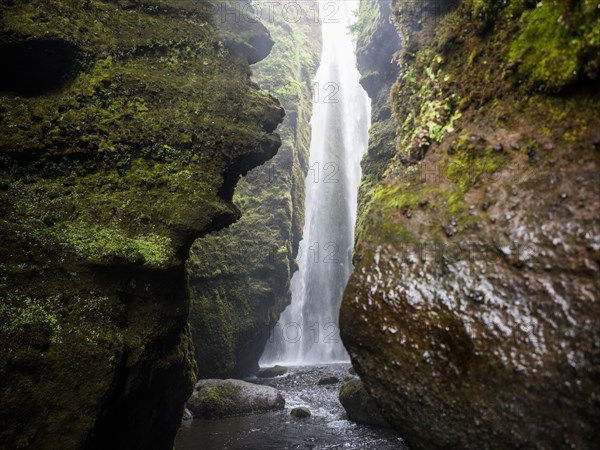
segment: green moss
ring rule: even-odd
[[[497,171],[503,165],[504,157],[500,154],[495,153],[491,148],[478,148],[468,142],[469,138],[469,134],[463,134],[459,139],[457,144],[456,153],[451,159],[447,171],[447,175],[458,187],[460,193],[464,195],[485,175],[490,175]]]
[[[0,303],[0,334],[6,338],[2,341],[7,345],[20,335],[28,335],[31,340],[35,340],[36,333],[32,330],[37,328],[43,333],[47,333],[49,338],[46,345],[61,343],[61,337],[62,327],[58,319],[54,299],[49,299],[29,298],[25,298],[17,302],[5,303]]]
[[[390,188],[380,185],[375,190],[373,201],[384,208],[388,212],[399,209],[408,208],[415,208],[418,202],[421,198],[421,195],[413,189],[407,192],[407,186],[403,185],[394,186]]]
[[[521,20],[524,24],[524,30],[512,44],[509,56],[510,60],[520,62],[519,72],[528,77],[531,82],[537,84],[542,90],[558,90],[574,81],[578,76],[579,57],[578,52],[579,42],[571,37],[561,20],[565,10],[562,2],[557,3],[549,1],[530,11],[524,13]],[[539,44],[544,41],[544,45]]]
[[[584,74],[591,78],[596,78],[599,69],[598,52],[600,48],[600,12],[590,4],[586,6],[569,6],[566,2],[549,0],[540,3],[533,9],[524,12],[521,17],[522,31],[510,45],[509,60],[518,64],[518,75],[527,80],[530,87],[549,92],[559,92],[576,81]]]
[[[167,267],[173,264],[174,255],[171,250],[171,243],[168,237],[153,235],[138,236],[132,239],[125,237],[116,230],[102,229],[84,224],[70,224],[63,230],[54,232],[57,238],[65,242],[73,248],[77,256],[95,263],[107,265],[113,264],[119,260],[141,264],[151,269],[158,269]]]
[[[202,389],[199,393],[199,400],[206,412],[206,417],[221,417],[230,415],[235,411],[240,399],[241,387],[230,384],[221,383],[214,387]]]

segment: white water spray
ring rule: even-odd
[[[316,75],[315,86],[316,93],[311,124],[310,171],[306,180],[306,218],[298,258],[299,269],[291,280],[292,302],[282,315],[270,338],[260,362],[263,366],[278,363],[297,365],[328,363],[349,360],[348,356],[340,340],[338,327],[340,306],[344,290],[353,269],[351,262],[357,207],[357,193],[361,175],[360,162],[367,147],[370,122],[370,100],[359,82],[360,75],[356,66],[355,45],[347,29],[355,20],[359,1],[320,1],[320,16],[322,20],[323,44],[321,64]]]

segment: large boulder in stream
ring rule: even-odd
[[[197,383],[194,392],[187,403],[187,407],[195,418],[205,418],[210,419],[263,412],[283,409],[286,401],[278,390],[268,386],[258,385],[239,380],[228,379],[230,380],[202,380]]]
[[[600,26],[598,2],[448,1],[423,0],[416,9],[411,1],[394,1],[392,17],[400,28],[405,48],[400,61],[402,72],[389,97],[396,122],[396,140],[373,140],[389,150],[369,152],[363,165],[366,177],[362,187],[354,262],[356,269],[348,284],[340,315],[341,337],[365,386],[385,416],[412,449],[596,448],[600,437],[600,109],[600,43],[595,36]],[[376,36],[367,20],[361,34]],[[372,137],[385,124],[375,118]]]

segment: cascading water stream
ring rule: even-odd
[[[339,311],[344,290],[353,269],[351,259],[357,210],[357,193],[361,175],[360,162],[367,147],[370,122],[370,100],[359,82],[360,75],[356,66],[355,45],[347,29],[356,19],[355,14],[359,1],[328,1],[320,3],[323,38],[322,60],[315,79],[315,99],[311,124],[310,171],[306,180],[306,212],[303,236],[298,255],[299,270],[294,274],[291,284],[292,303],[282,314],[260,361],[261,365],[280,363],[291,365],[317,364],[348,360],[348,356],[340,340],[338,327]]]

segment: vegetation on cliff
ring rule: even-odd
[[[516,446],[547,448],[562,444],[589,449],[597,438],[600,393],[595,381],[598,371],[599,285],[598,156],[600,141],[598,74],[600,8],[592,1],[442,1],[412,2],[399,0],[393,3],[393,13],[403,44],[399,65],[401,72],[391,94],[397,137],[377,162],[386,172],[375,185],[364,181],[355,259],[356,269],[347,290],[341,314],[341,334],[360,376],[388,419],[413,448],[504,448]]]
[[[42,1],[2,2],[0,44],[3,69],[0,79],[0,234],[2,242],[0,272],[0,396],[0,443],[8,448],[170,448],[180,420],[182,407],[193,386],[195,366],[187,320],[188,305],[183,263],[194,239],[233,222],[240,215],[230,198],[238,176],[274,155],[281,141],[272,133],[284,115],[277,101],[250,81],[248,64],[266,56],[273,42],[261,24],[241,24],[232,32],[204,2],[93,0],[83,2]]]
[[[295,255],[301,236],[304,219],[304,182],[308,168],[312,103],[312,81],[318,65],[320,50],[320,26],[315,20],[309,4],[301,4],[303,13],[299,22],[286,21],[281,8],[274,8],[266,25],[276,43],[270,56],[252,68],[255,79],[262,88],[279,98],[286,112],[286,118],[278,129],[282,142],[279,152],[271,161],[253,170],[241,180],[235,192],[234,202],[242,212],[242,219],[229,228],[207,236],[194,244],[187,268],[192,304],[190,316],[200,377],[242,376],[258,370],[258,363],[271,329],[290,300],[289,285],[291,274],[296,270]]]
[[[356,23],[351,29],[357,39],[357,59],[362,84],[372,101],[372,124],[369,135],[369,145],[367,153],[362,162],[362,177],[359,193],[359,217],[357,227],[357,237],[362,229],[362,214],[374,193],[374,189],[384,176],[388,161],[395,155],[394,143],[396,138],[396,128],[389,99],[391,86],[395,83],[399,74],[397,55],[401,45],[401,41],[391,20],[391,1],[367,0],[361,2]]]

